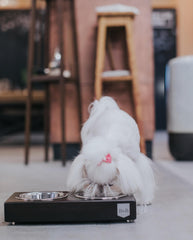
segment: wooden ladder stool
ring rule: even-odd
[[[27,79],[27,87],[28,93],[26,103],[26,115],[25,138],[25,164],[27,165],[29,162],[30,133],[31,121],[32,90],[32,85],[35,83],[42,83],[45,88],[45,111],[44,116],[45,154],[45,162],[48,162],[49,137],[50,131],[49,127],[50,123],[50,99],[49,92],[50,84],[59,84],[60,105],[60,113],[61,135],[61,157],[63,165],[65,165],[66,159],[66,147],[65,124],[65,103],[66,83],[75,83],[78,95],[78,106],[80,125],[81,123],[81,106],[80,89],[79,82],[78,78],[74,79],[64,74],[64,36],[64,32],[63,28],[64,20],[63,12],[64,8],[64,0],[56,0],[55,3],[56,4],[55,8],[57,15],[57,25],[58,43],[61,57],[60,62],[59,72],[57,75],[47,74],[33,74],[34,62],[35,55],[34,52],[35,44],[34,40],[35,34],[35,27],[37,19],[37,8],[38,10],[37,1],[39,0],[32,0],[31,17],[31,24],[29,34],[28,64]],[[45,41],[44,45],[45,49],[45,67],[47,67],[50,60],[49,57],[49,39],[50,17],[50,4],[55,1],[45,0],[46,6],[45,32]]]
[[[132,34],[132,26],[134,17],[138,14],[138,9],[134,7],[131,7],[119,4],[114,5],[98,7],[96,8],[98,19],[97,49],[96,56],[95,81],[95,95],[96,99],[100,99],[102,95],[103,89],[103,82],[125,82],[129,81],[132,85],[132,95],[134,104],[135,116],[139,129],[141,138],[140,143],[141,150],[144,154],[146,152],[145,147],[145,143],[142,128],[142,120],[141,105],[139,97],[138,88],[138,83],[136,73],[136,66],[135,59],[134,46]],[[104,72],[104,63],[106,51],[107,33],[107,29],[112,27],[124,27],[126,34],[126,39],[128,62],[128,70],[116,70]]]

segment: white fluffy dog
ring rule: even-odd
[[[151,162],[145,155],[141,153],[139,145],[140,139],[138,127],[134,119],[125,112],[120,109],[115,101],[110,97],[102,97],[99,101],[95,100],[90,106],[90,115],[88,119],[85,123],[81,131],[82,147],[80,154],[75,159],[72,164],[67,181],[67,185],[70,191],[75,192],[82,191],[86,197],[92,197],[101,195],[108,196],[115,196],[121,194],[133,194],[139,204],[148,204],[152,202],[155,184],[153,172],[151,166]]]

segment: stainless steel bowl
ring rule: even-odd
[[[19,196],[15,198],[26,201],[37,201],[35,200],[42,201],[49,201],[57,199],[66,198],[68,195],[69,194],[65,192],[53,191],[55,192],[49,191],[45,191],[41,192],[28,192],[19,194]]]
[[[74,193],[74,196],[80,199],[91,200],[114,200],[112,199],[116,200],[123,197],[124,197],[128,196],[124,194],[120,194],[115,196],[84,196],[84,193],[82,192],[76,192],[78,193]]]

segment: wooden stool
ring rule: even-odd
[[[28,58],[27,84],[28,94],[26,104],[26,116],[25,139],[25,164],[28,164],[29,160],[30,133],[31,121],[31,115],[32,93],[32,87],[33,83],[43,83],[45,87],[45,109],[44,116],[45,130],[44,128],[45,136],[45,161],[48,162],[49,133],[50,117],[50,111],[49,94],[49,90],[50,84],[59,84],[60,105],[61,119],[61,130],[62,134],[61,141],[61,152],[62,162],[65,166],[66,149],[65,128],[65,110],[64,112],[65,104],[65,83],[75,83],[77,88],[78,94],[78,101],[79,119],[81,123],[81,109],[80,88],[78,78],[74,82],[70,77],[64,76],[64,50],[63,27],[63,20],[64,22],[63,13],[64,9],[63,6],[64,0],[56,0],[57,23],[58,31],[58,43],[61,56],[59,70],[60,68],[60,73],[56,75],[36,74],[35,76],[33,73],[34,57],[34,44],[35,28],[35,24],[37,19],[36,15],[37,5],[37,0],[32,0],[31,23],[29,35]],[[46,10],[47,10],[45,26],[45,41],[44,45],[45,47],[45,67],[48,67],[49,59],[49,26],[50,17],[49,13],[51,0],[46,0]]]
[[[107,6],[97,8],[98,22],[97,48],[96,58],[95,79],[95,96],[98,100],[102,97],[103,82],[114,82],[127,81],[131,82],[132,90],[132,95],[134,104],[135,116],[139,129],[141,138],[140,143],[141,151],[145,154],[145,145],[143,133],[142,128],[142,119],[141,106],[139,94],[138,89],[138,83],[136,73],[136,68],[134,48],[132,33],[132,26],[133,20],[136,14],[138,14],[138,9],[118,4],[117,5]],[[117,71],[115,70],[107,72],[103,72],[104,66],[104,62],[106,50],[107,32],[108,27],[125,27],[126,35],[126,39],[128,62],[128,70]]]

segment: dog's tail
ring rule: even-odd
[[[119,109],[119,107],[115,101],[111,97],[105,96],[106,97],[102,97],[100,100],[96,100],[90,104],[88,110],[90,115],[88,119],[83,126],[82,130],[81,131],[81,137],[83,142],[87,137],[89,133],[89,129],[92,129],[94,126],[95,121],[102,115],[105,111],[115,109]]]

